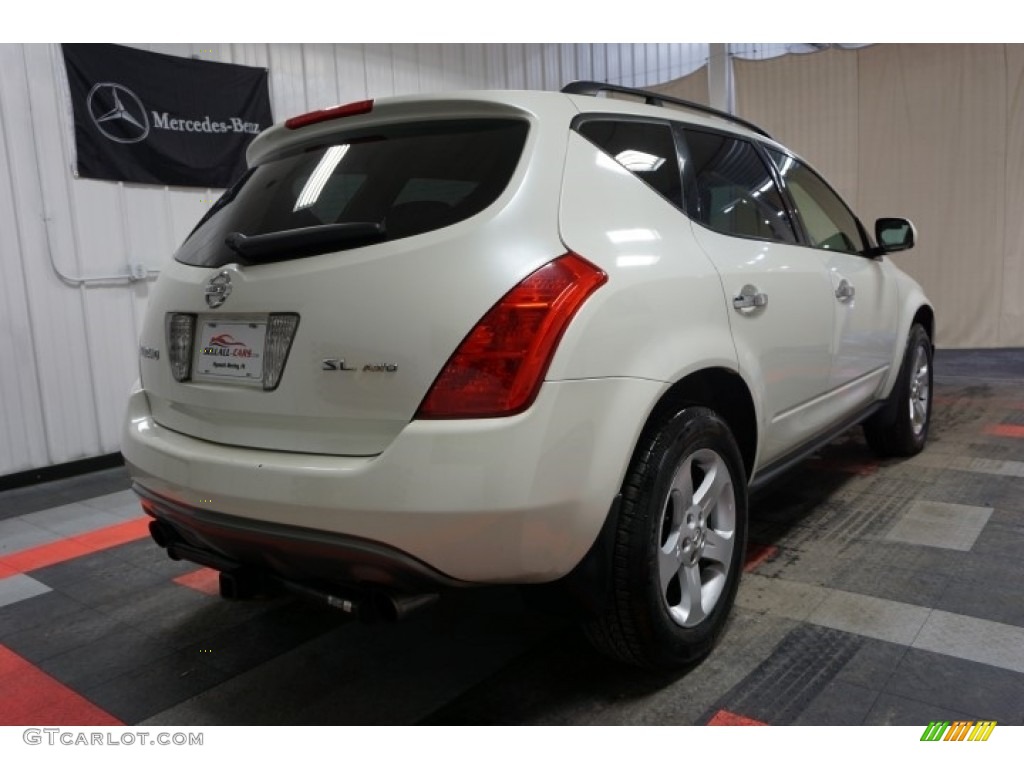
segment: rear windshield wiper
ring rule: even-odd
[[[247,236],[239,232],[233,232],[226,237],[225,244],[235,252],[248,260],[257,262],[263,260],[297,258],[322,254],[335,250],[357,247],[384,240],[386,236],[384,224],[374,222],[350,222],[300,228],[258,235]]]

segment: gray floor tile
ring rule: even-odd
[[[995,556],[1024,562],[1024,529],[1015,526],[998,524],[990,522],[978,538],[971,551],[984,556]]]
[[[47,593],[51,588],[24,574],[15,574],[15,575],[0,579],[0,607],[8,606]]]
[[[913,647],[973,661],[1024,674],[1024,628],[934,610],[913,642]]]
[[[949,466],[952,468],[966,471],[1014,477],[1024,478],[1024,462],[965,456],[956,458]]]
[[[810,614],[807,620],[812,623],[889,642],[908,645],[914,640],[930,613],[930,609],[868,596],[835,590]]]
[[[186,724],[208,722],[262,724],[411,724],[495,673],[547,636],[546,624],[526,621],[521,611],[499,610],[500,606],[487,613],[451,617],[442,613],[425,615],[402,626],[348,624],[271,659],[152,719],[148,722]],[[254,697],[245,693],[255,689],[275,692],[273,697]],[[440,632],[447,640],[440,644],[434,640]]]
[[[40,527],[22,518],[13,518],[5,520],[0,520],[0,556],[9,554],[53,542],[62,538],[59,534]]]
[[[740,584],[736,605],[749,611],[802,621],[806,620],[816,608],[830,596],[829,590],[817,586],[795,582],[779,578],[771,578],[755,574],[745,574]]]
[[[25,515],[21,519],[43,529],[51,531],[62,537],[69,537],[123,522],[123,519],[89,506],[80,502],[70,504]]]
[[[923,488],[920,494],[921,499],[970,506],[1024,510],[1024,478],[993,475],[953,470],[945,470],[943,478]]]
[[[938,720],[947,720],[952,721],[974,719],[976,716],[962,710],[941,706],[887,693],[881,693],[877,697],[872,706],[862,721],[863,725],[916,726],[920,728],[922,734],[930,722]]]
[[[947,594],[952,578],[946,574],[893,567],[882,569],[870,567],[860,560],[852,560],[827,586],[831,588],[893,601],[926,607],[937,607],[937,603]]]
[[[834,679],[823,691],[813,698],[793,721],[793,725],[856,725],[864,722],[880,694],[875,690]]]
[[[108,622],[107,632],[89,642],[85,642],[67,651],[40,661],[38,665],[45,672],[75,690],[82,691],[105,683],[119,676],[145,667],[172,653],[174,648],[130,627]]]
[[[836,675],[835,680],[878,691],[883,689],[908,651],[906,646],[866,638],[853,656]]]
[[[779,643],[769,658],[760,665],[716,703],[716,707],[774,725],[792,724],[810,703],[831,685],[837,673],[852,659],[866,640],[858,636],[825,628],[804,625],[798,627]]]
[[[48,591],[28,600],[16,602],[0,608],[0,642],[9,636],[34,627],[43,627],[54,623],[62,616],[77,614],[86,608],[82,604],[56,591]]]
[[[131,486],[124,466],[0,492],[0,520],[19,516],[37,511],[60,506],[125,489]]]
[[[118,602],[107,602],[97,607],[116,621],[130,626],[177,649],[190,647],[228,628],[242,626],[257,615],[280,605],[283,599],[260,599],[236,602],[225,601],[172,583],[154,585]]]
[[[133,505],[141,511],[138,495],[131,490],[122,490],[116,492],[83,500],[84,504],[95,507],[101,510],[105,510],[128,505]]]
[[[1011,579],[988,583],[956,579],[951,579],[933,607],[942,611],[1024,628],[1024,599],[1020,582]]]
[[[924,723],[931,719],[946,719],[939,709],[944,709],[956,713],[959,719],[994,720],[1001,722],[1018,722],[1024,715],[1024,675],[996,667],[911,647],[884,688],[884,693],[915,700],[931,706],[935,714],[925,718]]]
[[[202,663],[192,654],[179,652],[154,659],[100,685],[85,689],[84,695],[103,709],[127,723],[134,724],[172,707],[203,691],[213,688],[225,680],[229,674]],[[274,691],[259,695],[271,706],[278,694]]]
[[[3,637],[2,643],[33,663],[37,663],[74,650],[127,628],[120,628],[111,622],[108,616],[91,609],[84,609],[62,614],[59,620],[50,621],[38,626],[22,630]]]
[[[990,517],[993,509],[929,501],[914,500],[908,507],[904,515],[885,536],[887,540],[911,544],[969,551]]]

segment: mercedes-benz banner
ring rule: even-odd
[[[159,54],[111,44],[62,44],[73,109],[78,173],[81,177],[155,184],[222,188],[230,186],[245,170],[245,149],[254,136],[272,123],[267,69],[196,60]]]

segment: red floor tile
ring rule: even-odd
[[[124,725],[119,720],[62,684],[4,646],[0,644],[0,692],[0,725],[46,725],[69,726],[104,725]]]
[[[0,577],[24,573],[139,539],[148,536],[149,517],[140,517],[133,520],[70,537],[65,539],[0,557]]]
[[[751,543],[747,546],[746,558],[744,568],[744,572],[750,572],[756,569],[759,565],[775,556],[778,552],[778,547],[771,545]]]
[[[219,596],[220,592],[219,583],[219,571],[209,568],[202,568],[187,573],[173,579],[174,582],[180,585],[185,586],[208,595]]]
[[[719,710],[706,724],[710,726],[764,726],[768,725],[767,723],[749,718],[724,710]]]
[[[1003,437],[1024,438],[1024,426],[1007,424],[995,424],[986,426],[984,431],[988,434]]]

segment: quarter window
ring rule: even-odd
[[[686,128],[684,134],[689,152],[685,178],[693,193],[687,195],[688,214],[695,220],[716,231],[726,234],[791,243],[795,243],[797,239],[781,194],[766,164],[750,142],[734,137]]]
[[[666,124],[604,119],[590,119],[580,125],[577,130],[623,166],[648,184],[677,207],[682,208],[681,182],[676,148],[670,127]]]
[[[790,156],[774,150],[769,150],[770,157],[776,165],[796,208],[796,212],[813,247],[859,254],[865,250],[865,243],[856,219],[843,202],[817,174]]]

